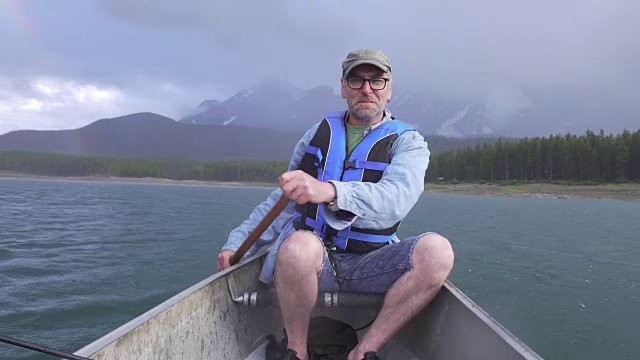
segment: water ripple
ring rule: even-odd
[[[22,338],[66,351],[74,351],[215,272],[217,252],[231,229],[247,217],[253,206],[266,197],[270,189],[134,184],[16,179],[0,179],[0,334]],[[436,230],[450,239],[456,253],[456,264],[450,279],[481,306],[545,358],[616,359],[632,358],[640,352],[640,328],[636,325],[640,314],[639,257],[640,203],[577,199],[559,200],[518,199],[429,195],[422,198],[400,228],[400,237]],[[38,355],[0,346],[0,359],[37,359]]]

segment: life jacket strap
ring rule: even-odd
[[[306,153],[316,156],[318,162],[321,162],[323,158],[323,156],[320,148],[314,146],[308,145],[306,149]]]
[[[337,236],[340,237],[347,238],[353,240],[357,240],[369,242],[381,243],[385,243],[390,241],[394,238],[395,234],[387,235],[379,235],[363,233],[350,230],[350,227],[342,230],[337,231]]]
[[[314,146],[308,145],[305,152],[315,156],[316,158],[316,162],[314,162],[314,166],[318,169],[317,174],[317,179],[321,181],[323,176],[322,167],[321,165],[323,157],[322,152],[320,148]]]
[[[329,235],[334,236],[338,234],[338,231],[326,224],[323,224],[312,218],[308,217],[304,217],[304,221],[302,221],[305,225],[315,230],[324,237]],[[302,220],[303,216],[300,216],[300,220]]]
[[[309,217],[304,217],[300,214],[296,214],[296,221],[299,221],[308,227],[315,230],[320,235],[324,238],[329,237],[342,238],[344,241],[337,241],[346,245],[346,239],[349,239],[362,241],[380,243],[385,243],[390,241],[394,238],[395,234],[385,235],[371,234],[352,230],[350,226],[341,230],[337,230],[326,224],[321,223],[314,219]]]
[[[387,163],[379,162],[364,160],[355,160],[351,161],[345,160],[344,163],[344,169],[351,169],[349,168],[358,169],[375,170],[380,171],[384,171],[389,164]]]

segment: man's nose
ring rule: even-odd
[[[368,94],[373,93],[373,90],[370,85],[369,81],[364,81],[363,85],[361,89],[362,92]]]

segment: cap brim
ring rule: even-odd
[[[386,65],[379,61],[374,60],[370,59],[361,59],[363,60],[359,60],[355,61],[346,68],[343,73],[343,77],[347,75],[356,67],[364,64],[368,64],[373,65],[379,68],[384,72],[390,72],[390,68]]]

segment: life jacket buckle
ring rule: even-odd
[[[344,163],[344,170],[352,168],[355,169],[356,167],[356,162],[355,160],[351,161],[345,160]]]
[[[323,224],[321,228],[321,231],[326,237],[330,237],[334,236],[338,234],[338,231],[327,224]]]

